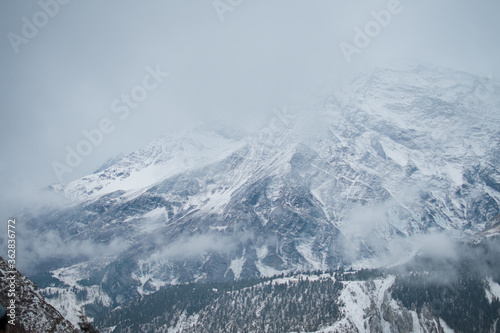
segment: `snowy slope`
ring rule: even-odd
[[[210,132],[201,134],[189,131],[174,137],[162,137],[136,152],[120,159],[114,164],[103,170],[65,185],[54,185],[55,190],[63,191],[66,196],[77,202],[89,200],[93,200],[116,191],[125,191],[132,195],[136,195],[165,179],[187,171],[194,167],[200,167],[223,158],[237,149],[239,145],[236,141]]]
[[[499,328],[498,321],[498,284],[491,278],[467,275],[453,278],[446,283],[442,278],[458,272],[405,271],[394,274],[383,274],[372,271],[359,271],[301,274],[276,277],[259,282],[246,281],[247,285],[212,284],[210,292],[203,285],[193,284],[171,290],[166,289],[154,295],[120,307],[107,316],[101,316],[98,321],[104,332],[128,332],[132,331],[151,332],[266,332],[287,333],[308,332],[313,333],[388,332],[492,332]],[[158,311],[156,315],[125,320],[140,308],[155,308],[166,303],[164,312]]]
[[[154,291],[166,284],[194,281],[231,281],[236,278],[249,278],[291,271],[334,268],[345,266],[364,267],[380,266],[403,260],[416,251],[412,247],[393,253],[391,245],[434,230],[458,238],[467,237],[483,230],[490,219],[499,214],[500,194],[500,134],[499,89],[497,83],[487,82],[490,95],[478,94],[477,89],[482,79],[473,75],[423,64],[412,64],[402,68],[379,69],[359,74],[350,84],[284,119],[273,117],[268,127],[257,133],[239,133],[233,129],[197,127],[176,136],[160,139],[94,174],[54,188],[73,200],[75,205],[32,218],[27,224],[41,233],[57,230],[61,239],[68,243],[89,242],[99,249],[118,248],[126,251],[103,251],[97,257],[86,254],[50,261],[58,277],[63,271],[76,288],[99,288],[111,306]]]

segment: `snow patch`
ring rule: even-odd
[[[257,256],[260,261],[266,257],[268,253],[268,249],[267,245],[265,245],[261,247],[256,249]]]
[[[260,260],[256,262],[256,267],[263,277],[268,277],[281,274],[284,271],[280,271],[273,268],[264,264],[260,261]]]
[[[442,319],[440,318],[439,320],[441,325],[443,329],[443,332],[446,333],[455,333],[455,331],[449,327],[447,323]]]
[[[405,167],[408,163],[409,158],[405,148],[402,146],[387,138],[382,138],[381,137],[380,142],[387,156],[390,158],[399,165]]]
[[[488,288],[484,291],[486,291],[486,296],[490,304],[491,304],[494,299],[494,298],[499,299],[500,299],[500,285],[497,283],[496,283],[491,277],[487,279],[488,284]]]
[[[463,183],[463,174],[462,170],[458,167],[450,164],[448,164],[445,166],[445,170],[450,179],[454,182],[459,186],[461,186]]]
[[[229,269],[231,269],[232,270],[235,276],[235,279],[239,279],[244,264],[246,260],[244,256],[244,254],[241,258],[232,260]]]
[[[215,231],[224,231],[229,227],[227,226],[210,226],[210,230]]]
[[[296,246],[297,251],[302,255],[313,268],[315,270],[324,269],[328,269],[314,256],[313,252],[312,247],[314,243],[314,239],[310,239],[308,240],[303,242]]]

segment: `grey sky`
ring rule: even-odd
[[[373,18],[369,12],[387,9],[392,0],[368,1],[243,0],[219,1],[236,4],[232,11],[225,11],[221,20],[211,0],[132,1],[128,0],[90,1],[72,1],[60,6],[55,15],[15,52],[8,35],[12,32],[22,37],[23,16],[33,23],[33,16],[42,10],[38,1],[1,1],[0,6],[0,136],[0,176],[2,203],[21,200],[35,188],[58,182],[51,165],[53,161],[64,162],[67,145],[74,148],[84,137],[81,131],[98,127],[102,118],[110,118],[115,126],[71,174],[63,176],[66,182],[91,172],[108,158],[121,152],[128,153],[163,134],[191,124],[199,119],[214,116],[238,123],[248,123],[255,117],[276,107],[290,105],[298,94],[309,91],[326,81],[337,81],[366,64],[374,65],[392,58],[415,58],[486,76],[500,77],[498,62],[500,58],[500,1],[432,0],[401,0],[398,14],[392,15],[391,22],[358,54],[353,54],[351,63],[347,63],[338,44],[342,42],[353,43],[355,26],[362,28]],[[124,121],[112,112],[111,103],[140,84],[148,73],[147,66],[153,69],[157,66],[170,73]]]

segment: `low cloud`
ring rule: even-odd
[[[459,251],[460,245],[457,240],[452,238],[444,232],[429,232],[431,233],[417,234],[407,237],[398,237],[387,243],[388,254],[386,258],[386,265],[393,265],[402,264],[409,260],[416,255],[420,255],[425,257],[429,257],[438,260],[449,260],[453,261],[459,258]]]
[[[119,238],[112,239],[110,242],[104,243],[96,242],[92,240],[64,240],[57,231],[51,231],[40,234],[35,231],[27,230],[21,227],[17,229],[16,254],[16,267],[22,272],[26,274],[34,274],[47,263],[51,263],[56,262],[61,263],[65,263],[73,261],[91,260],[95,258],[110,257],[114,257],[128,250],[129,246],[126,240]],[[6,244],[6,239],[0,239],[0,243]]]
[[[10,187],[9,191],[0,192],[0,209],[10,217],[17,217],[21,218],[21,214],[28,214],[34,216],[38,215],[41,211],[60,208],[71,203],[69,199],[63,196],[62,193],[54,190],[50,187],[46,187],[41,189],[36,185],[25,180],[24,182],[16,183],[14,187]]]
[[[241,244],[245,243],[253,238],[253,235],[246,233],[240,233],[232,235],[228,235],[213,233],[209,233],[205,234],[199,234],[186,237],[182,237],[162,250],[162,255],[167,258],[180,260],[185,259],[191,259],[202,255],[208,252],[214,252],[225,253],[233,251]]]

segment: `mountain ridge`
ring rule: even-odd
[[[98,302],[113,307],[171,284],[190,282],[226,281],[270,276],[284,272],[347,267],[364,268],[380,266],[410,257],[416,252],[414,237],[433,233],[454,238],[466,238],[483,230],[487,222],[499,214],[500,194],[500,174],[495,165],[500,159],[500,118],[497,106],[499,86],[490,81],[492,94],[486,99],[476,93],[479,77],[425,65],[412,65],[403,70],[379,69],[358,76],[348,85],[282,120],[277,115],[265,129],[251,135],[234,135],[235,130],[217,131],[196,128],[177,138],[163,138],[125,157],[100,172],[53,188],[76,201],[71,206],[30,219],[27,223],[43,234],[56,229],[62,246],[78,243],[82,250],[61,260],[52,259],[51,275],[78,290],[102,290],[101,296],[91,292],[83,304]],[[97,251],[83,251],[90,246]]]

